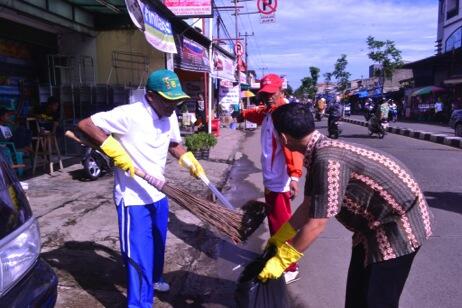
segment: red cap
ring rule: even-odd
[[[282,78],[279,76],[275,74],[268,74],[263,77],[260,82],[260,88],[259,92],[271,93],[275,93],[279,90],[281,89],[283,82]]]

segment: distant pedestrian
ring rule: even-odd
[[[443,108],[444,106],[442,101],[440,97],[438,97],[434,104],[435,116],[436,123],[437,122],[442,123],[443,121]]]
[[[281,142],[290,149],[304,154],[307,171],[304,195],[305,199],[289,221],[269,240],[269,244],[277,247],[277,254],[268,261],[259,275],[260,280],[273,279],[279,277],[287,266],[299,260],[325,228],[329,218],[334,217],[349,230],[353,231],[353,246],[347,281],[346,299],[345,308],[368,307],[383,307],[398,308],[399,300],[414,258],[421,246],[432,234],[432,216],[423,193],[415,179],[404,165],[387,154],[362,146],[328,139],[315,129],[315,125],[311,112],[302,104],[291,104],[280,107],[273,112],[272,117]]]

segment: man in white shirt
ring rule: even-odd
[[[128,273],[127,301],[129,307],[152,307],[154,294],[153,289],[164,292],[169,290],[169,284],[162,278],[168,218],[168,200],[161,190],[165,180],[163,176],[168,151],[179,160],[180,165],[188,167],[192,175],[197,177],[204,173],[202,167],[192,154],[180,144],[181,140],[177,118],[174,112],[176,106],[189,97],[183,91],[177,75],[171,70],[159,70],[150,74],[146,86],[146,94],[141,101],[117,107],[110,111],[98,113],[81,121],[77,126],[113,160],[116,167],[114,186],[114,199],[117,208],[121,251]],[[135,167],[150,174],[144,179],[134,176]]]

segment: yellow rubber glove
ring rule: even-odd
[[[277,247],[277,252],[275,256],[268,260],[265,266],[258,276],[258,279],[264,282],[270,279],[276,279],[280,277],[289,266],[293,263],[298,261],[303,255],[303,254],[299,252],[293,247],[289,243],[284,243]]]
[[[279,248],[282,244],[291,239],[296,235],[297,231],[291,226],[289,222],[286,222],[286,223],[282,225],[278,231],[268,240],[268,245],[272,244],[273,245]]]
[[[103,152],[113,160],[115,166],[125,171],[128,171],[133,178],[135,172],[135,168],[132,160],[128,154],[119,142],[110,135],[103,143],[100,147]]]
[[[192,152],[186,152],[179,158],[179,162],[180,166],[184,167],[189,169],[191,174],[197,178],[198,178],[203,175],[205,175],[205,172],[200,164],[195,157]]]

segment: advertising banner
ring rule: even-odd
[[[185,70],[189,71],[200,72],[210,72],[210,69],[207,48],[194,41],[185,37],[179,37],[180,44],[179,53],[175,57],[175,67]]]
[[[171,25],[169,21],[158,14],[153,7],[141,3],[140,1],[139,3],[143,13],[144,25],[144,32],[146,40],[155,48],[166,53],[172,53],[176,54],[177,51]]]
[[[231,81],[236,81],[235,76],[235,65],[233,59],[229,58],[223,53],[216,49],[213,49],[213,59],[212,76],[215,78],[223,79]]]
[[[181,17],[189,18],[194,17],[209,17],[213,16],[212,7],[212,0],[165,0],[164,5],[170,9],[176,16]]]
[[[240,90],[238,86],[235,86],[231,88],[220,86],[219,93],[219,103],[221,110],[227,113],[230,113],[232,108],[233,103],[234,104],[239,104],[239,98]]]

